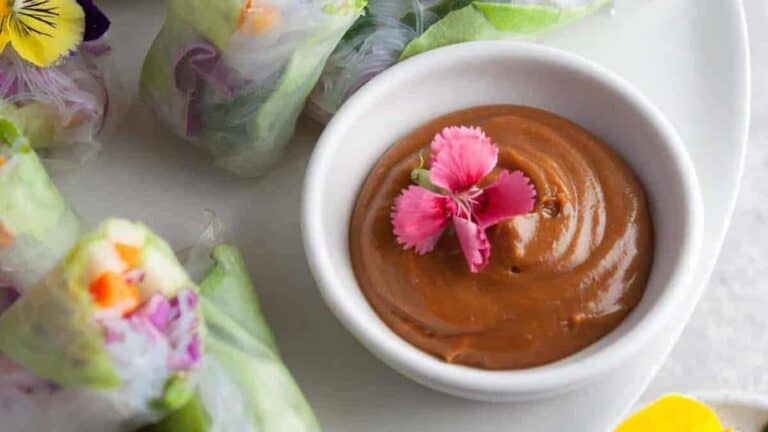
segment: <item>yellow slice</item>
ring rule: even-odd
[[[688,397],[673,394],[662,397],[626,419],[614,432],[724,432],[724,428],[715,412],[703,403]]]

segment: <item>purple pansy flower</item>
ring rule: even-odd
[[[83,40],[87,42],[99,39],[106,33],[110,26],[111,22],[107,17],[95,4],[92,0],[77,0],[84,12],[85,16],[85,28]]]

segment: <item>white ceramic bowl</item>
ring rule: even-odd
[[[693,167],[677,133],[660,112],[644,96],[618,76],[582,58],[544,46],[506,41],[466,43],[436,50],[410,59],[387,70],[358,91],[337,113],[320,138],[306,173],[302,215],[304,241],[308,260],[325,301],[348,330],[375,355],[401,373],[422,384],[453,395],[477,400],[502,401],[535,399],[570,390],[620,366],[657,335],[664,322],[673,319],[686,292],[699,246],[702,214],[699,191]],[[417,349],[395,334],[380,320],[359,289],[349,260],[348,239],[349,218],[358,192],[374,163],[396,139],[436,116],[472,106],[502,103],[528,105],[546,109],[579,123],[611,145],[632,166],[648,192],[656,238],[654,263],[646,293],[638,306],[615,331],[583,351],[562,360],[541,367],[510,371],[488,371],[446,363]]]

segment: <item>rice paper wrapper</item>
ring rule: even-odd
[[[85,42],[59,65],[45,68],[38,67],[22,59],[10,48],[0,53],[0,115],[15,122],[47,165],[59,169],[69,169],[95,157],[100,149],[102,140],[113,131],[125,111],[127,104],[127,95],[114,70],[111,47],[107,39],[103,38],[98,40]]]
[[[167,17],[145,60],[141,78],[141,94],[146,103],[155,110],[160,120],[180,137],[205,149],[213,156],[216,164],[240,176],[253,177],[260,176],[276,162],[293,134],[297,118],[309,93],[314,86],[330,53],[363,9],[362,0],[170,0]]]
[[[0,116],[0,153],[6,160],[0,167],[0,297],[21,293],[41,280],[64,256],[80,235],[80,220],[61,195],[27,140],[13,123]],[[0,313],[5,305],[0,300]]]
[[[82,237],[66,256],[42,281],[18,298],[0,317],[0,350],[5,359],[6,373],[0,373],[0,416],[5,424],[19,425],[14,431],[127,431],[157,421],[170,412],[184,405],[191,398],[199,365],[198,358],[179,366],[182,357],[197,349],[203,333],[197,290],[167,244],[143,225],[135,224],[144,236],[143,257],[161,257],[168,276],[168,310],[162,327],[155,323],[158,316],[146,301],[138,311],[127,317],[98,315],[96,305],[83,278],[93,267],[93,254],[88,252],[109,237],[112,229],[123,221],[108,220],[94,231]],[[148,270],[139,280],[148,280],[157,276]]]
[[[319,121],[328,121],[349,96],[371,79],[399,61],[436,48],[467,41],[509,39],[531,39],[588,15],[610,3],[613,0],[510,0],[488,1],[456,0],[369,0],[364,16],[358,19],[330,56],[317,85],[309,97],[308,112]]]
[[[222,243],[208,252],[208,264],[213,259],[213,265],[200,285],[202,306],[207,328],[205,339],[205,356],[196,395],[193,400],[158,424],[145,428],[140,432],[233,432],[317,432],[321,430],[308,403],[280,357],[271,332],[260,310],[259,302],[241,255],[235,247]],[[200,268],[199,254],[192,267]]]
[[[146,422],[136,415],[136,408],[121,398],[119,394],[83,388],[64,388],[48,380],[42,379],[27,370],[14,365],[14,370],[0,371],[0,416],[3,430],[15,432],[114,432],[132,430]]]

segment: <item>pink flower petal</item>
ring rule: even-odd
[[[505,170],[500,172],[496,181],[483,190],[483,194],[477,199],[477,203],[473,208],[473,214],[480,227],[484,229],[517,215],[529,213],[534,209],[536,190],[527,177],[520,171],[509,172]]]
[[[435,185],[454,193],[463,192],[475,185],[495,167],[498,159],[498,149],[479,127],[448,127],[436,135],[431,145],[432,155],[430,170],[430,181]]]
[[[419,254],[424,254],[433,250],[440,236],[446,227],[453,212],[453,204],[449,197],[437,194],[419,186],[412,185],[403,191],[395,200],[391,215],[394,232],[397,240],[406,250],[412,248]]]
[[[466,260],[469,266],[471,272],[476,273],[483,269],[489,263],[490,251],[490,244],[484,230],[474,223],[466,219],[454,216],[453,221],[456,233]]]

